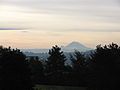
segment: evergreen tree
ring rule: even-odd
[[[28,67],[28,61],[26,60],[26,56],[21,52],[19,51],[21,50],[15,49],[11,49],[10,47],[8,48],[3,48],[1,45],[0,50],[0,83],[1,87],[0,85],[0,90],[32,90],[32,84],[30,76],[30,69]]]
[[[47,66],[46,64],[47,68],[46,66],[48,80],[50,80],[50,83],[56,83],[54,84],[60,83],[62,79],[61,79],[63,74],[62,73],[64,72],[65,66],[66,57],[65,56],[61,50],[61,48],[60,48],[56,45],[57,46],[53,46],[51,50],[49,50],[49,56],[47,61],[46,62]]]
[[[120,48],[117,44],[111,43],[113,44],[106,45],[104,46],[98,45],[96,49],[94,54],[92,56],[93,73],[92,73],[94,77],[90,77],[93,78],[90,83],[92,86],[93,87],[98,88],[96,89],[105,90],[103,89],[109,90],[117,88],[119,88],[120,80],[120,76],[119,78],[120,74]]]
[[[43,64],[41,60],[39,60],[39,57],[31,57],[27,60],[29,60],[29,64],[31,69],[32,76],[32,80],[34,83],[35,84],[43,84],[44,82],[44,78],[45,80],[44,75],[44,68]]]
[[[72,74],[74,84],[78,86],[85,86],[86,84],[86,80],[85,82],[86,78],[87,69],[86,60],[86,59],[84,55],[85,54],[83,54],[80,52],[76,50],[75,51],[73,55],[71,55],[72,66],[73,70],[73,76]]]
[[[80,52],[76,50],[75,49],[74,56],[71,56],[72,65],[74,70],[74,71],[78,72],[82,71],[82,67],[83,69],[86,63],[85,62],[86,59],[84,55]]]

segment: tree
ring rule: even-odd
[[[61,80],[62,74],[64,71],[66,58],[62,51],[61,52],[61,48],[60,48],[56,45],[57,46],[53,46],[51,50],[49,50],[49,56],[47,61],[46,62],[47,66],[46,64],[47,68],[46,66],[48,80],[50,80],[50,83],[56,83],[54,84],[60,83],[62,79]]]
[[[9,47],[10,48],[5,48],[1,46],[0,49],[0,86],[1,84],[0,89],[3,90],[32,90],[32,84],[30,76],[30,69],[28,67],[28,60],[27,62],[26,57],[20,50],[16,49],[12,49]]]
[[[104,46],[98,45],[93,55],[92,54],[93,67],[93,71],[94,77],[91,78],[94,78],[94,82],[93,80],[90,82],[92,85],[94,87],[101,90],[103,89],[107,89],[111,90],[112,89],[119,88],[120,79],[119,75],[120,77],[120,48],[117,44],[111,43],[113,44],[106,45]]]
[[[84,55],[85,54],[83,54],[80,52],[76,50],[75,51],[73,55],[71,55],[72,66],[73,70],[73,75],[72,76],[74,80],[73,80],[75,85],[81,86],[85,86],[86,85],[86,81],[84,80],[86,80],[86,76],[87,68],[86,59]]]
[[[44,84],[44,78],[45,80],[44,73],[44,68],[43,64],[41,60],[39,60],[39,57],[31,57],[27,60],[29,60],[29,64],[31,69],[32,76],[32,80],[34,83],[35,84]]]
[[[71,56],[72,65],[74,70],[77,72],[78,72],[82,71],[82,67],[83,69],[86,63],[85,62],[86,59],[84,55],[80,52],[76,50],[74,53],[74,56]]]

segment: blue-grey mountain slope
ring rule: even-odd
[[[78,42],[72,42],[66,46],[61,47],[63,52],[74,52],[75,50],[79,50],[77,51],[83,52],[87,51],[92,50],[92,49],[85,46]],[[24,52],[28,52],[37,53],[46,53],[50,50],[48,49],[20,49]]]

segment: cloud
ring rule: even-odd
[[[112,29],[105,29],[107,30],[103,29],[105,30],[79,30],[82,32],[108,32],[106,33],[113,32],[120,32],[120,29],[110,30]]]
[[[113,29],[115,30],[108,29],[104,29],[102,30],[103,29],[98,29],[96,30],[92,29],[86,30],[88,29],[81,29],[83,30],[79,29],[69,29],[69,31],[74,32],[120,32],[120,29]]]
[[[25,30],[25,28],[0,28],[0,30]]]
[[[120,29],[119,22],[120,24],[120,6],[117,4],[118,0],[109,0],[109,3],[108,0],[3,0],[2,3],[3,4],[10,6],[16,6],[7,11],[11,14],[9,15],[8,15],[4,18],[6,19],[6,17],[11,15],[11,16],[12,18],[7,17],[9,18],[5,21],[7,22],[9,21],[7,20],[13,21],[13,19],[18,22],[22,21],[24,22],[21,24],[24,28],[24,26],[25,25],[29,27],[30,26],[36,27],[34,29],[37,27],[41,30],[42,29],[54,29],[54,27],[56,27],[55,30],[59,29],[70,28],[78,28],[80,29],[74,31],[82,31],[103,32],[103,31],[108,32],[113,32],[113,31],[117,32],[120,30],[113,30],[114,27],[118,29]],[[12,10],[16,12],[21,12],[17,14],[16,15],[11,13]],[[15,20],[12,16],[15,15]],[[104,28],[104,30],[101,30],[101,28]],[[68,31],[72,31],[70,30],[65,30]],[[19,7],[18,9],[17,11],[17,7]],[[14,25],[17,23],[13,23]],[[111,28],[112,26],[112,30],[110,30]],[[23,26],[23,23],[26,23],[24,24]],[[89,28],[90,30],[87,29]],[[4,9],[3,11],[5,11]],[[84,22],[84,26],[83,24]],[[14,9],[16,10],[13,10]],[[63,23],[65,24],[62,24]],[[80,25],[77,25],[78,24]],[[61,28],[62,27],[64,28]],[[96,30],[93,30],[94,29]]]
[[[4,0],[3,3],[5,4],[9,4],[18,6],[25,7],[33,9],[42,10],[57,11],[57,12],[62,11],[77,11],[75,12],[80,11],[86,11],[84,10],[88,11],[91,10],[95,10],[104,8],[108,7],[108,9],[113,9],[111,8],[117,7],[118,9],[119,5],[117,4],[117,0],[109,0],[109,4],[107,0],[106,1],[104,0]]]
[[[30,32],[26,30],[22,30],[24,31],[21,31],[21,33],[28,33]]]
[[[118,0],[109,0],[109,3],[108,0],[5,0],[3,1],[2,2],[2,3],[11,5],[29,9],[30,10],[27,10],[23,9],[23,12],[30,13],[43,13],[52,14],[50,13],[55,14],[60,14],[64,15],[67,14],[68,16],[73,15],[83,17],[89,17],[93,18],[95,17],[100,18],[104,18],[102,19],[107,20],[111,22],[112,22],[114,18],[114,22],[118,22],[120,15],[120,7],[118,3]]]

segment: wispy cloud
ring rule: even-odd
[[[100,29],[95,30],[93,29],[69,29],[69,31],[74,32],[109,32],[107,33],[114,32],[120,32],[120,29],[102,29],[104,30]]]
[[[10,42],[15,41],[14,44],[18,43],[17,45],[21,47],[21,46],[25,47],[25,41],[26,43],[30,43],[32,44],[28,44],[32,47],[36,46],[40,47],[42,41],[43,42],[48,46],[49,44],[48,42],[52,43],[59,42],[66,42],[73,40],[77,40],[82,41],[88,43],[92,45],[99,42],[103,42],[108,41],[106,42],[112,41],[119,42],[120,40],[120,5],[119,0],[0,0],[0,30],[13,30],[13,31],[9,31],[12,33],[7,33],[3,31],[4,32],[1,31],[0,36],[1,36],[0,41],[4,40],[5,41],[9,40]],[[30,28],[25,28],[23,27],[28,27]]]
[[[25,30],[25,28],[0,28],[0,30]]]
[[[5,0],[1,2],[3,3],[3,4],[16,6],[17,7],[21,7],[21,10],[17,10],[20,12],[20,11],[25,13],[34,14],[42,14],[44,13],[49,15],[51,14],[67,16],[71,16],[71,15],[75,17],[78,17],[79,22],[80,21],[82,21],[79,17],[85,18],[83,19],[86,20],[87,20],[87,17],[90,22],[90,20],[92,21],[96,19],[98,21],[106,21],[113,23],[120,23],[120,7],[118,3],[118,0],[108,0],[110,1],[106,0]]]

